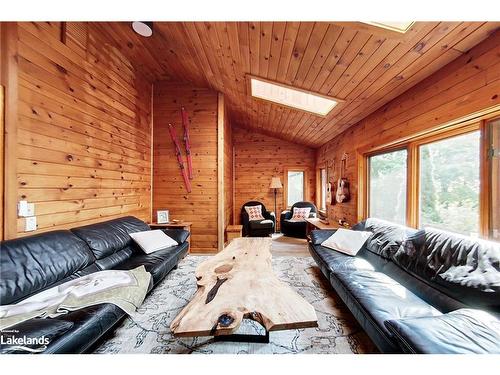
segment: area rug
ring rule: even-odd
[[[249,343],[215,342],[212,337],[181,338],[173,337],[169,329],[170,323],[192,297],[196,290],[194,271],[198,264],[207,258],[200,256],[189,256],[180,262],[178,268],[170,273],[153,291],[146,299],[133,320],[129,317],[96,349],[95,353],[116,353],[129,354],[133,353],[214,354],[267,354],[312,353],[333,354],[372,353],[378,350],[357,323],[347,308],[333,291],[319,269],[310,257],[273,257],[273,268],[279,278],[287,283],[305,299],[314,306],[318,317],[318,328],[297,329],[271,332],[269,344]],[[263,333],[263,327],[251,320],[244,320],[238,333]]]

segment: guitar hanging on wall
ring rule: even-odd
[[[173,142],[178,163],[184,182],[187,192],[190,193],[191,191],[191,182],[186,171],[182,157],[182,154],[179,141],[178,140],[175,129],[169,122],[168,126],[170,135]]]
[[[344,177],[346,172],[346,167],[347,155],[348,154],[344,153],[341,160],[340,171],[340,177],[337,182],[336,201],[338,203],[344,203],[349,201],[350,197],[349,187],[349,183],[346,177]]]
[[[328,159],[326,162],[326,179],[327,183],[326,194],[326,204],[331,206],[333,197],[332,194],[332,185],[330,181],[329,174],[329,170]]]

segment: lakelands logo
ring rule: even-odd
[[[41,352],[45,350],[50,342],[49,338],[45,336],[35,337],[29,337],[25,335],[19,336],[15,336],[20,332],[16,331],[5,331],[5,330],[0,333],[0,345],[9,347],[13,350],[25,351],[30,352]]]

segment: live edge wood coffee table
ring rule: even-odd
[[[269,342],[269,331],[317,327],[317,316],[313,307],[290,287],[278,279],[273,272],[271,262],[272,238],[236,238],[221,252],[198,265],[195,273],[198,289],[193,298],[172,322],[170,327],[174,335],[179,337],[200,336],[215,336],[218,340],[232,341]],[[244,335],[234,334],[244,319],[252,319],[261,324],[266,330],[265,335]]]

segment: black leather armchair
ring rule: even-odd
[[[310,207],[311,209],[309,217],[317,217],[317,210],[316,206],[312,203],[303,201],[304,202],[298,202],[293,205],[290,210],[282,211],[280,218],[280,225],[281,231],[284,235],[292,237],[301,238],[306,238],[307,222],[292,222],[288,221],[293,217],[293,208],[303,208]]]
[[[256,201],[249,201],[242,206],[241,211],[241,223],[243,227],[243,231],[242,235],[252,237],[266,237],[272,234],[274,230],[276,224],[276,220],[274,212],[270,212],[266,210],[265,206],[260,202]],[[250,221],[249,216],[245,209],[245,206],[255,206],[260,204],[262,207],[262,215],[265,219],[257,222],[256,220]]]

